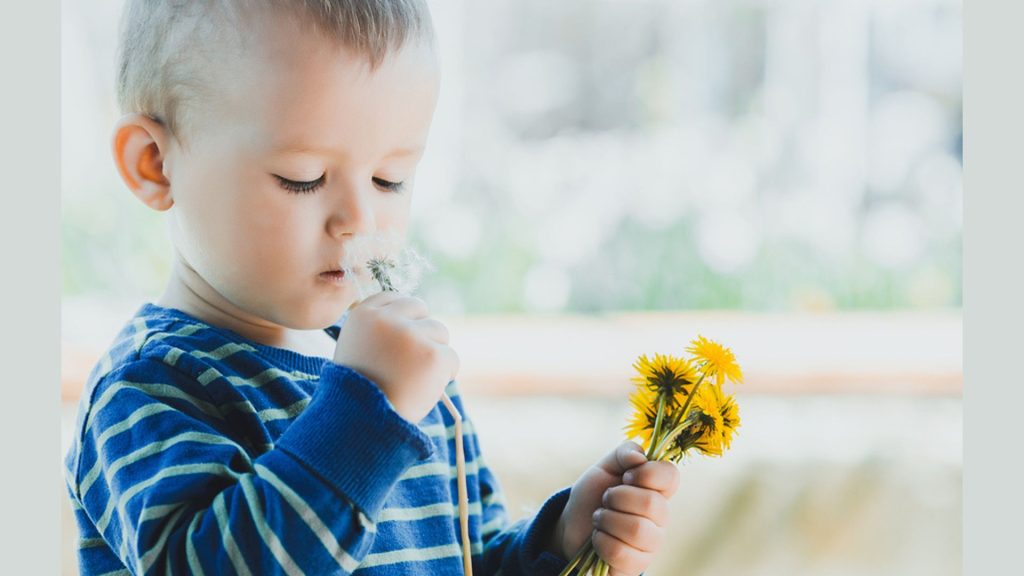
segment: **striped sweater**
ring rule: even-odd
[[[79,531],[78,554],[81,574],[268,574],[447,575],[462,574],[453,421],[440,403],[416,426],[400,417],[376,385],[355,371],[326,359],[259,344],[227,329],[208,325],[181,311],[146,302],[124,328],[89,377],[79,408],[75,438],[65,460],[67,483]],[[534,516],[510,523],[498,481],[487,466],[453,380],[446,391],[464,416],[463,433],[466,459],[474,575],[557,575],[567,562],[543,547],[568,498],[568,487],[551,496]],[[342,322],[325,329],[336,340]]]

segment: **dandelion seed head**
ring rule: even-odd
[[[384,290],[378,278],[385,279],[385,284],[390,284],[389,288],[401,293],[410,294],[417,289],[424,273],[434,268],[429,261],[409,246],[405,245],[403,236],[393,233],[374,233],[359,235],[353,238],[346,247],[346,253],[339,265],[353,280],[358,292],[358,301],[363,300]]]

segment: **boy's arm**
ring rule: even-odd
[[[133,573],[350,574],[370,549],[375,533],[374,520],[389,490],[408,466],[432,453],[429,438],[394,412],[376,385],[350,369],[326,361],[317,389],[305,410],[280,437],[276,446],[254,459],[222,432],[231,416],[229,408],[213,406],[197,380],[160,361],[143,358],[107,376],[92,396],[77,445],[72,491],[107,542]]]
[[[500,496],[500,488],[498,481],[489,468],[480,460],[479,475],[483,514],[482,535],[484,546],[482,562],[483,566],[482,574],[501,574],[509,576],[557,576],[568,563],[566,559],[551,551],[552,534],[568,499],[571,486],[567,487],[550,496],[534,516],[509,524],[507,518],[507,512]],[[498,494],[499,496],[489,499],[487,494]]]
[[[551,551],[552,532],[566,504],[571,487],[567,487],[550,496],[533,517],[510,524],[502,490],[497,477],[487,465],[471,420],[466,413],[456,381],[451,381],[446,391],[463,418],[467,463],[475,461],[477,473],[468,477],[469,482],[477,480],[481,504],[481,525],[480,532],[483,545],[482,555],[474,551],[474,574],[486,575],[501,574],[505,576],[557,576],[568,563],[566,559]]]

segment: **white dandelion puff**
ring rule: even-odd
[[[401,237],[397,234],[375,233],[356,236],[347,246],[345,258],[339,264],[346,276],[352,278],[357,289],[359,301],[384,290],[395,291],[405,294],[411,294],[417,289],[424,273],[434,268],[429,261],[412,248],[404,244]]]

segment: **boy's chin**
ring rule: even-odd
[[[352,303],[351,299],[346,299],[333,302],[329,305],[324,305],[320,306],[315,309],[307,311],[298,318],[292,318],[290,328],[297,330],[321,330],[336,324],[346,312]]]

